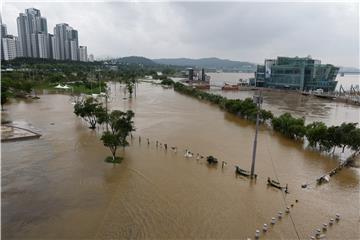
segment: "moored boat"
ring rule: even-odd
[[[320,98],[331,99],[336,99],[336,97],[332,95],[324,94],[315,94],[313,95]]]
[[[242,169],[238,166],[235,166],[236,170],[235,168],[235,173],[243,176],[249,177],[251,174],[249,171]]]
[[[279,189],[283,189],[282,188],[279,182],[271,179],[268,177],[267,181],[268,185],[272,186]]]

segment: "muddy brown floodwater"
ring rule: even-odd
[[[264,128],[259,131],[256,171],[259,177],[255,183],[234,175],[234,164],[249,170],[254,132],[254,125],[223,112],[217,107],[151,84],[139,84],[136,98],[130,101],[123,98],[123,88],[112,85],[111,109],[131,109],[136,112],[134,140],[124,153],[121,149],[117,154],[125,156],[123,163],[115,166],[103,162],[111,152],[101,144],[98,131],[92,131],[73,114],[73,106],[66,95],[41,95],[40,99],[31,103],[22,101],[7,105],[3,117],[13,120],[26,121],[42,131],[43,136],[37,140],[2,143],[2,238],[7,239],[36,239],[54,238],[58,239],[175,238],[225,238],[241,239],[254,236],[255,230],[260,228],[286,206],[292,204],[291,217],[286,215],[260,237],[267,239],[297,239],[296,230],[301,239],[308,239],[319,228],[337,213],[341,213],[341,220],[328,229],[326,235],[328,239],[357,239],[359,235],[359,170],[352,168],[346,168],[332,178],[329,183],[319,186],[312,184],[306,189],[301,189],[301,184],[313,182],[316,178],[336,166],[339,161],[318,153],[303,149],[302,145],[282,137]],[[204,159],[184,158],[184,149],[204,155],[212,155],[229,163],[224,167],[208,167]],[[282,184],[288,184],[290,192],[284,199],[281,192],[266,185],[267,177],[278,178]],[[156,141],[180,148],[177,153],[154,146]],[[146,137],[150,139],[150,147],[146,143]],[[139,134],[143,142],[138,143]]]

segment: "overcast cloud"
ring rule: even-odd
[[[117,2],[109,3],[104,2],[93,3],[20,3],[8,2],[3,5],[3,22],[7,24],[9,33],[17,36],[16,17],[27,8],[34,7],[40,9],[42,16],[47,18],[49,32],[53,33],[53,28],[56,23],[66,22],[79,31],[79,37],[80,45],[87,45],[89,53],[94,53],[95,57],[117,57],[134,55],[152,58],[179,57],[199,58],[204,57],[216,57],[260,63],[266,58],[273,58],[279,55],[294,56],[305,56],[310,55],[321,60],[325,63],[331,63],[341,66],[350,66],[355,67],[359,65],[359,3],[251,3],[243,2],[221,3],[191,3],[187,2],[177,3],[166,2],[160,3]]]

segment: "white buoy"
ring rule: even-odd
[[[280,210],[278,213],[278,217],[279,219],[282,218],[282,212]]]
[[[330,225],[332,225],[334,223],[334,219],[332,218],[331,217],[329,224]]]
[[[255,237],[257,240],[260,236],[260,231],[257,229],[255,233]]]
[[[340,214],[336,214],[336,221],[339,221],[340,219]]]
[[[323,225],[323,230],[326,231],[327,230],[327,226],[328,226],[325,222]]]
[[[276,221],[275,217],[272,217],[271,224],[275,224],[276,222]]]
[[[290,208],[288,207],[287,206],[285,212],[288,213],[290,212]]]
[[[268,228],[267,224],[265,223],[263,226],[263,231],[266,232]]]

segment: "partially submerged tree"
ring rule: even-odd
[[[96,99],[91,97],[84,100],[81,100],[76,103],[74,107],[74,113],[82,118],[87,122],[88,122],[90,126],[89,128],[94,129],[96,128],[96,124],[99,122],[99,118],[102,117],[103,118],[106,113],[106,111],[103,107],[101,103],[99,103]]]
[[[306,127],[305,129],[304,122],[305,122],[303,118],[295,118],[289,113],[284,113],[278,117],[274,117],[272,120],[272,125],[274,130],[278,131],[284,135],[290,138],[295,139],[302,139],[304,136],[306,132]]]
[[[106,147],[110,147],[109,148],[112,154],[112,162],[114,163],[119,162],[120,158],[116,159],[116,152],[119,146],[124,148],[129,145],[127,138],[131,132],[135,130],[133,121],[134,113],[130,110],[124,112],[117,110],[113,110],[108,116],[106,121],[109,126],[109,131],[105,131],[102,136],[101,139]]]
[[[325,140],[329,140],[327,138],[328,129],[324,123],[322,122],[314,122],[312,123],[307,125],[306,128],[306,136],[310,146],[314,148],[317,148],[319,144],[321,148],[323,145],[327,145],[325,141]]]

